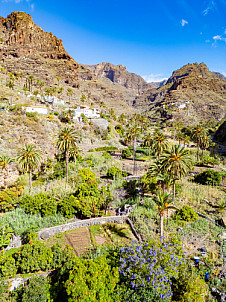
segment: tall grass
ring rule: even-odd
[[[9,224],[9,225],[14,231],[16,235],[21,235],[25,233],[27,233],[33,230],[37,231],[42,229],[48,227],[59,225],[66,223],[67,219],[62,216],[63,215],[57,214],[50,216],[45,217],[41,217],[41,215],[35,214],[29,214],[25,213],[25,210],[21,208],[18,208],[13,211],[5,214],[0,218],[0,224],[3,223]]]

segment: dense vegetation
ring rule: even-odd
[[[51,146],[55,150],[51,155],[43,151],[42,146],[25,142],[21,148],[15,147],[15,154],[0,154],[0,169],[5,178],[0,193],[0,301],[22,302],[29,301],[135,301],[214,301],[215,297],[211,295],[211,287],[216,286],[221,292],[225,284],[221,277],[224,260],[225,244],[219,235],[223,230],[220,225],[225,209],[225,173],[220,169],[225,166],[225,161],[216,151],[216,144],[211,141],[210,135],[214,130],[203,123],[192,127],[184,125],[180,120],[152,125],[146,115],[140,114],[118,116],[112,108],[108,110],[101,104],[101,116],[109,123],[105,131],[93,125],[89,119],[83,116],[80,129],[74,122],[70,111],[59,108],[45,118],[33,113],[24,114],[20,105],[7,106],[17,119],[23,118],[30,127],[38,127],[39,122],[48,125],[53,122],[59,126]],[[129,218],[136,232],[133,236],[128,225],[105,224],[88,228],[88,243],[80,246],[80,250],[76,248],[71,233],[59,234],[49,240],[37,240],[37,233],[41,229],[63,224],[73,221],[113,215],[118,207],[124,214],[130,204]],[[9,285],[7,280],[16,276],[29,277],[27,284],[9,292]],[[10,184],[6,181],[9,169],[14,166],[19,175],[18,179]],[[20,236],[23,244],[19,247],[7,249],[13,236]],[[16,90],[19,82],[13,74],[7,74],[8,79]],[[202,257],[199,250],[202,246],[207,247],[207,255]],[[46,86],[45,93],[60,93],[60,86],[55,92]],[[200,266],[194,264],[194,256],[200,256]],[[89,101],[87,96],[83,95],[80,100],[84,103]],[[211,221],[199,216],[197,212],[207,216]],[[31,91],[32,80],[29,76],[30,85],[27,89]],[[37,274],[48,271],[48,276]],[[207,271],[211,278],[204,278]],[[69,90],[69,103],[72,96]],[[88,138],[88,143],[82,144]]]

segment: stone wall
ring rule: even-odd
[[[62,233],[76,228],[87,227],[98,224],[113,223],[123,223],[127,220],[127,216],[111,216],[109,217],[104,217],[81,220],[66,224],[52,227],[43,229],[42,230],[38,232],[39,237],[37,238],[45,240],[59,233]]]

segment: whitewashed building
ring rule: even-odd
[[[29,106],[27,107],[26,107],[25,111],[26,113],[30,113],[37,112],[39,114],[44,114],[44,115],[48,114],[48,110],[47,107],[41,106]]]
[[[99,110],[95,108],[92,109],[87,106],[77,106],[77,108],[75,109],[70,109],[72,112],[73,116],[73,120],[75,121],[79,121],[81,120],[81,116],[83,115],[87,118],[89,119],[96,118],[100,118]]]

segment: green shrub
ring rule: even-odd
[[[66,282],[65,285],[68,296],[68,302],[78,301],[79,302],[92,302],[96,301],[103,302],[109,301],[108,302],[115,301],[113,298],[115,289],[119,279],[119,274],[117,268],[111,268],[108,264],[106,258],[103,256],[93,260],[83,260],[78,258],[75,265],[73,270],[71,270],[69,274],[69,278]]]
[[[51,247],[47,247],[45,243],[35,239],[32,235],[28,244],[23,245],[16,251],[10,254],[5,254],[4,251],[0,252],[0,277],[12,277],[19,273],[29,273],[41,271],[47,271],[55,269],[60,268],[64,265],[70,265],[74,261],[76,256],[73,254],[72,249],[68,247],[62,248],[60,245],[56,244]]]
[[[115,167],[112,167],[108,169],[107,173],[107,177],[111,179],[113,179],[117,177],[121,177],[123,173],[119,168]]]
[[[54,115],[58,116],[59,114],[59,112],[58,111],[54,111]]]
[[[36,112],[28,112],[27,111],[26,116],[32,119],[36,122],[38,122],[38,113]]]
[[[215,186],[220,185],[220,184],[222,180],[222,174],[220,172],[208,169],[208,170],[205,171],[198,174],[194,176],[194,181],[197,183],[204,185],[210,185]]]
[[[114,151],[118,150],[118,148],[114,146],[105,146],[103,147],[99,147],[95,148],[95,151]]]
[[[121,135],[124,135],[125,129],[121,126],[123,125],[118,124],[120,125],[116,125],[115,128],[116,132]]]
[[[8,246],[11,240],[12,234],[13,236],[13,231],[9,226],[8,224],[0,224],[0,250],[5,247]]]
[[[18,197],[21,196],[23,189],[23,187],[18,185],[19,186],[14,186],[10,188],[1,190],[0,193],[0,212],[6,212],[14,210],[17,206],[18,201]]]
[[[48,283],[48,279],[42,276],[35,276],[30,279],[29,279],[27,283],[24,287],[22,286],[18,289],[17,290],[17,301],[26,302],[48,302],[52,301],[50,298],[50,286]]]
[[[52,175],[50,175],[49,179],[52,180],[62,178],[64,178],[66,173],[66,165],[64,161],[58,161],[53,167],[53,171]]]
[[[77,199],[72,195],[66,197],[59,202],[57,206],[57,212],[61,214],[62,215],[67,218],[71,218],[74,217],[77,212],[76,207],[75,209],[76,203],[75,199]]]
[[[17,271],[17,267],[16,262],[12,255],[8,255],[3,251],[1,251],[0,254],[0,277],[12,277],[16,275]]]
[[[27,213],[35,214],[39,213],[43,216],[48,216],[56,214],[57,210],[57,205],[56,201],[53,197],[48,195],[44,193],[40,193],[34,196],[26,195],[20,198],[19,202],[22,208],[23,207]]]
[[[214,165],[212,166],[216,165],[219,165],[219,162],[216,158],[208,156],[204,156],[203,159],[203,164],[208,165]]]
[[[196,221],[198,218],[198,214],[190,207],[186,205],[184,206],[179,210],[177,210],[174,216],[174,217],[176,220],[191,221]]]
[[[128,158],[132,156],[133,155],[133,151],[129,148],[125,148],[127,149],[122,150],[122,158]]]
[[[80,176],[83,182],[90,181],[92,180],[93,182],[95,179],[95,173],[90,170],[90,168],[82,168],[84,169],[79,169],[77,173],[78,175],[79,176]]]

